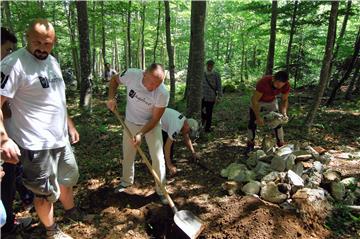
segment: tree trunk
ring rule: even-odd
[[[357,79],[355,85],[355,90],[353,92],[354,95],[359,95],[360,93],[360,79],[359,68],[356,75],[354,75],[354,77],[355,79],[357,75]]]
[[[92,68],[93,76],[95,77],[97,74],[96,69],[95,71],[96,53],[96,48],[95,44],[96,38],[96,22],[97,21],[93,20],[92,27],[92,42]],[[96,17],[94,17],[96,10],[96,1],[93,1],[93,19]]]
[[[77,10],[78,18],[78,26],[79,36],[80,50],[81,72],[81,76],[80,99],[80,107],[87,110],[91,110],[91,106],[92,88],[90,75],[91,75],[90,47],[89,36],[88,23],[87,2],[85,1],[76,1]]]
[[[114,66],[116,71],[119,72],[120,72],[121,68],[120,70],[119,57],[119,51],[118,49],[117,38],[115,34],[114,44],[115,52],[115,62]]]
[[[13,26],[12,21],[10,20],[12,20],[10,8],[10,1],[2,1],[3,6],[5,15],[5,27],[6,27],[13,33],[15,32]]]
[[[131,1],[128,2],[128,6],[127,23],[127,35],[128,57],[128,68],[131,68],[132,66],[131,55]]]
[[[327,102],[327,105],[329,105],[334,101],[336,94],[338,90],[341,86],[348,78],[353,70],[356,59],[358,57],[360,50],[360,27],[359,27],[355,43],[354,47],[354,51],[353,56],[349,65],[344,75],[340,81],[336,83]]]
[[[158,17],[157,21],[156,36],[154,48],[153,55],[153,62],[156,62],[156,51],[159,39],[160,26],[161,14],[161,1],[159,1],[158,4]]]
[[[360,59],[358,59],[357,62],[355,70],[352,78],[348,88],[346,92],[345,99],[350,100],[353,93],[353,90],[355,85],[356,79],[359,74],[360,68]]]
[[[296,19],[297,10],[298,6],[298,1],[295,1],[294,4],[294,11],[293,11],[291,27],[289,41],[287,50],[286,61],[286,68],[288,73],[290,72],[289,69],[290,59],[291,55],[292,45],[293,37],[295,33]]]
[[[276,32],[277,11],[277,3],[279,3],[275,0],[273,0],[272,3],[272,10],[271,23],[271,27],[270,36],[268,53],[266,71],[266,75],[271,75],[273,71],[274,61],[275,50]]]
[[[320,76],[320,81],[318,86],[317,93],[311,108],[308,114],[304,123],[308,131],[309,131],[312,125],[315,118],[316,113],[321,102],[322,97],[329,77],[330,62],[332,58],[332,54],[336,32],[336,26],[339,3],[338,1],[332,1],[331,4],[331,11],[330,15],[329,22],[327,37],[327,41]]]
[[[69,35],[70,39],[72,56],[73,59],[72,64],[73,62],[73,67],[77,83],[77,89],[80,89],[80,78],[81,80],[80,72],[79,59],[78,54],[76,40],[75,42],[76,37],[75,30],[73,27],[75,23],[74,18],[75,13],[74,12],[74,2],[70,2],[69,1],[68,6],[66,2],[64,2],[64,8],[67,18],[67,24],[69,31]]]
[[[141,69],[143,69],[144,70],[146,66],[145,65],[145,44],[144,37],[145,21],[145,15],[146,7],[146,3],[143,3],[142,16],[142,21],[141,38]]]
[[[206,1],[191,1],[191,36],[190,40],[193,47],[189,57],[191,60],[192,67],[191,70],[191,75],[189,81],[187,103],[187,116],[192,117],[199,119],[201,110],[202,88],[202,83],[204,76],[204,29],[206,13]]]
[[[168,55],[168,59],[170,76],[170,106],[174,106],[175,104],[175,73],[174,56],[173,47],[171,44],[171,21],[170,12],[169,1],[164,1],[165,10],[165,14],[166,32],[166,43]]]
[[[242,82],[244,82],[244,77],[245,73],[244,75],[245,61],[244,63],[245,59],[245,44],[243,35],[242,33],[241,39],[242,49],[241,53],[242,51],[241,56],[241,71],[240,75],[241,73],[240,80]]]
[[[106,41],[105,26],[105,22],[104,17],[105,13],[104,6],[104,1],[100,1],[101,9],[101,13],[102,29],[102,54],[104,66],[106,63]]]

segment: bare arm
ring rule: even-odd
[[[1,155],[2,157],[6,162],[15,164],[19,161],[18,156],[20,156],[20,150],[13,140],[9,138],[4,126],[3,119],[3,113],[1,109],[0,110],[0,123],[1,143]],[[3,96],[1,96],[1,107],[3,106],[7,99],[7,97]]]
[[[117,105],[115,97],[116,97],[117,89],[119,85],[118,80],[119,79],[119,75],[117,74],[113,76],[112,75],[109,85],[109,91],[108,96],[107,107],[112,111],[118,110],[117,109]]]
[[[258,126],[263,126],[264,124],[263,118],[260,115],[260,106],[259,102],[263,94],[263,93],[256,91],[255,90],[251,99],[251,107],[255,113],[256,119]]]
[[[287,94],[282,94],[282,96],[280,108],[280,112],[285,116],[287,116],[288,103],[288,99],[289,93],[285,93]]]
[[[134,143],[135,145],[139,145],[141,141],[141,137],[154,128],[159,122],[166,108],[167,107],[160,107],[162,108],[156,107],[155,106],[152,112],[152,116],[151,119],[147,122],[139,132],[137,132],[134,138]]]
[[[80,137],[78,131],[77,131],[74,123],[72,119],[68,116],[67,119],[68,125],[68,129],[70,137],[70,141],[72,145],[73,144],[77,143],[80,139]]]
[[[170,163],[171,165],[171,147],[173,143],[173,140],[172,140],[168,137],[165,143],[164,148],[164,153],[165,159],[168,165]]]

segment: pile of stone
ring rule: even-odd
[[[258,195],[264,200],[273,203],[285,205],[287,204],[296,205],[299,207],[310,206],[316,206],[321,210],[326,208],[330,205],[329,201],[341,201],[349,205],[353,205],[360,201],[360,188],[358,187],[359,179],[352,177],[342,178],[340,173],[328,167],[328,165],[333,159],[332,155],[319,147],[315,149],[309,145],[293,144],[285,145],[275,150],[273,143],[265,138],[262,145],[262,149],[251,152],[245,163],[233,163],[221,171],[221,175],[231,180],[221,186],[231,194],[241,191],[245,194],[249,195]]]

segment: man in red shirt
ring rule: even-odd
[[[280,114],[281,112],[287,118],[288,98],[290,90],[290,85],[288,81],[288,74],[284,71],[279,71],[272,75],[268,75],[264,76],[258,81],[256,85],[256,89],[253,94],[251,100],[249,111],[248,138],[246,153],[248,153],[254,149],[256,128],[258,126],[264,126],[264,120],[260,113],[261,112],[267,113],[273,111],[279,111],[279,109],[276,97],[277,95],[281,94]],[[283,129],[281,124],[274,129],[277,142],[277,146],[281,147],[284,143],[284,136]]]

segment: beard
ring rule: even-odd
[[[43,52],[39,50],[35,50],[33,55],[38,59],[41,60],[45,60],[48,56],[49,54],[47,52]]]

